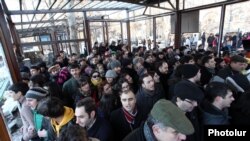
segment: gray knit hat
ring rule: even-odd
[[[110,62],[110,68],[113,69],[117,67],[121,67],[121,63],[117,60],[112,60],[114,61]]]
[[[114,70],[108,70],[106,73],[105,77],[110,78],[116,78],[118,76]]]
[[[27,98],[33,98],[38,100],[38,101],[44,98],[48,95],[48,91],[40,87],[32,87],[34,88],[30,88],[27,92],[25,96]]]

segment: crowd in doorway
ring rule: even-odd
[[[249,67],[249,60],[243,52],[233,56],[230,51],[224,51],[222,56],[217,57],[216,50],[205,50],[202,46],[197,49],[193,49],[185,45],[179,48],[169,47],[162,50],[154,49],[146,50],[146,47],[138,47],[131,51],[123,43],[118,44],[114,41],[109,45],[100,44],[96,43],[89,55],[79,55],[75,53],[68,55],[62,50],[55,58],[54,62],[51,66],[47,66],[46,62],[40,62],[30,67],[24,65],[20,66],[20,72],[22,77],[22,81],[14,84],[9,88],[9,96],[20,103],[19,110],[23,121],[22,134],[22,140],[26,141],[30,140],[35,141],[71,141],[75,140],[84,141],[90,140],[109,141],[129,141],[133,140],[140,141],[145,141],[176,140],[203,141],[203,125],[250,125],[249,118],[250,118],[249,99],[250,94]],[[205,38],[204,43],[210,37]],[[192,45],[197,43],[193,40]]]

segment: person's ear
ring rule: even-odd
[[[156,135],[160,134],[160,127],[157,125],[153,125],[152,128],[152,130],[155,136],[158,136]]]
[[[23,95],[21,91],[19,91],[15,94],[19,94],[17,95],[22,96]]]
[[[94,118],[96,113],[95,111],[91,111],[90,116],[90,118]]]
[[[223,98],[220,96],[216,96],[214,99],[215,102],[218,102],[222,100]]]

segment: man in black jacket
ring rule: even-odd
[[[101,141],[112,141],[112,130],[110,124],[104,119],[100,117],[98,117],[96,111],[97,111],[96,106],[96,105],[93,99],[89,97],[87,97],[77,102],[75,111],[76,123],[82,127],[86,128],[89,137],[93,137],[98,139]]]
[[[116,141],[120,141],[127,135],[135,129],[139,127],[142,122],[142,114],[140,110],[136,107],[136,101],[135,94],[130,90],[127,92],[123,92],[120,94],[121,104],[122,102],[122,107],[112,112],[110,117],[110,121],[114,131],[115,139]]]

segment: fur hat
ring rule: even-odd
[[[27,98],[31,98],[39,100],[38,101],[44,98],[48,95],[48,91],[40,87],[32,87],[34,88],[30,88],[27,92],[25,96]]]

